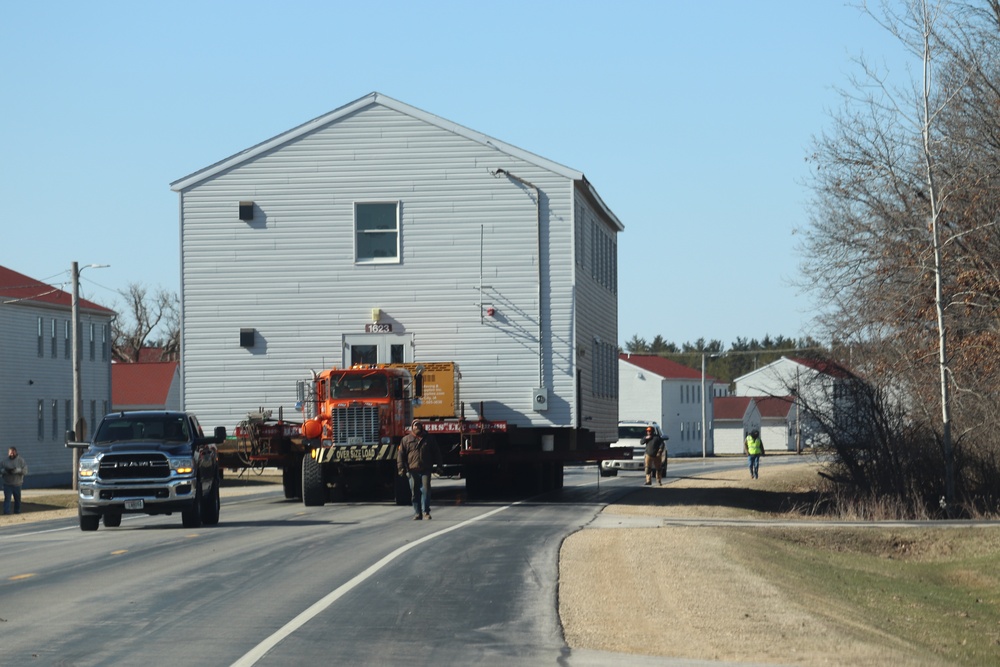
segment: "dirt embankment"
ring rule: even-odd
[[[861,627],[848,615],[825,609],[822,617],[808,601],[792,597],[767,581],[768,554],[760,554],[757,565],[741,551],[737,532],[747,528],[712,525],[670,525],[669,518],[758,519],[789,518],[788,503],[809,503],[811,496],[808,480],[815,478],[815,465],[803,463],[762,470],[760,480],[750,480],[745,471],[718,473],[705,478],[670,479],[665,487],[639,487],[619,504],[609,506],[594,525],[569,537],[562,547],[560,561],[559,612],[570,647],[701,660],[802,665],[933,665],[941,662],[927,660],[875,628]]]

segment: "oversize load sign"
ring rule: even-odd
[[[376,444],[374,445],[344,445],[320,448],[318,452],[317,460],[321,463],[336,462],[367,462],[381,460],[391,460],[394,456],[394,446],[387,444]]]

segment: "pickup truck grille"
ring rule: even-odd
[[[152,453],[148,454],[110,454],[103,457],[100,464],[99,477],[105,480],[138,479],[162,479],[170,477],[170,469],[168,461],[162,454]]]
[[[333,409],[332,420],[334,435],[334,443],[338,445],[359,444],[373,444],[379,442],[379,412],[377,406],[351,406]]]

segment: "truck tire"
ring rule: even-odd
[[[201,515],[203,524],[211,526],[217,525],[219,521],[221,504],[219,482],[217,475],[211,491],[207,496],[203,497],[201,505]]]
[[[97,531],[99,527],[101,518],[100,514],[85,514],[81,511],[78,511],[79,515],[79,520],[80,530],[88,532]]]
[[[322,466],[308,454],[303,457],[301,470],[302,484],[302,499],[305,506],[321,506],[325,504],[327,499],[327,490],[323,481]]]
[[[202,495],[200,490],[201,486],[200,480],[196,484],[196,497],[193,503],[187,508],[182,511],[182,525],[186,528],[200,528],[203,522],[202,517]]]
[[[288,460],[282,470],[282,483],[285,498],[291,500],[300,498],[302,494],[302,463],[301,458],[290,454]]]
[[[106,527],[120,527],[122,520],[122,514],[117,512],[108,512],[103,515],[103,522]]]
[[[408,476],[400,475],[396,474],[394,483],[395,495],[395,504],[399,506],[405,506],[412,503],[412,494]]]

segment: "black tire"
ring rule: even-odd
[[[211,491],[207,496],[203,497],[201,505],[201,514],[203,525],[213,526],[219,523],[221,503],[220,493],[219,479],[217,475]]]
[[[285,498],[291,500],[300,498],[302,494],[302,467],[301,458],[289,454],[289,458],[282,470],[282,480],[284,495]]]
[[[308,454],[302,458],[302,499],[305,506],[321,506],[325,504],[327,500],[327,490],[323,480],[323,475],[322,466]]]
[[[186,528],[200,528],[203,522],[202,515],[202,495],[200,489],[200,479],[196,484],[196,497],[193,503],[187,508],[182,511],[182,525]]]
[[[103,515],[103,522],[106,527],[120,527],[122,520],[122,514],[117,512],[108,512]]]
[[[412,504],[412,494],[408,475],[400,475],[396,474],[394,483],[395,497],[395,504],[399,506],[405,506]]]
[[[601,477],[615,477],[618,473],[617,469],[606,469],[602,467],[599,469]]]
[[[101,518],[100,514],[85,514],[81,511],[79,511],[79,522],[81,530],[87,532],[97,531],[99,527]]]

